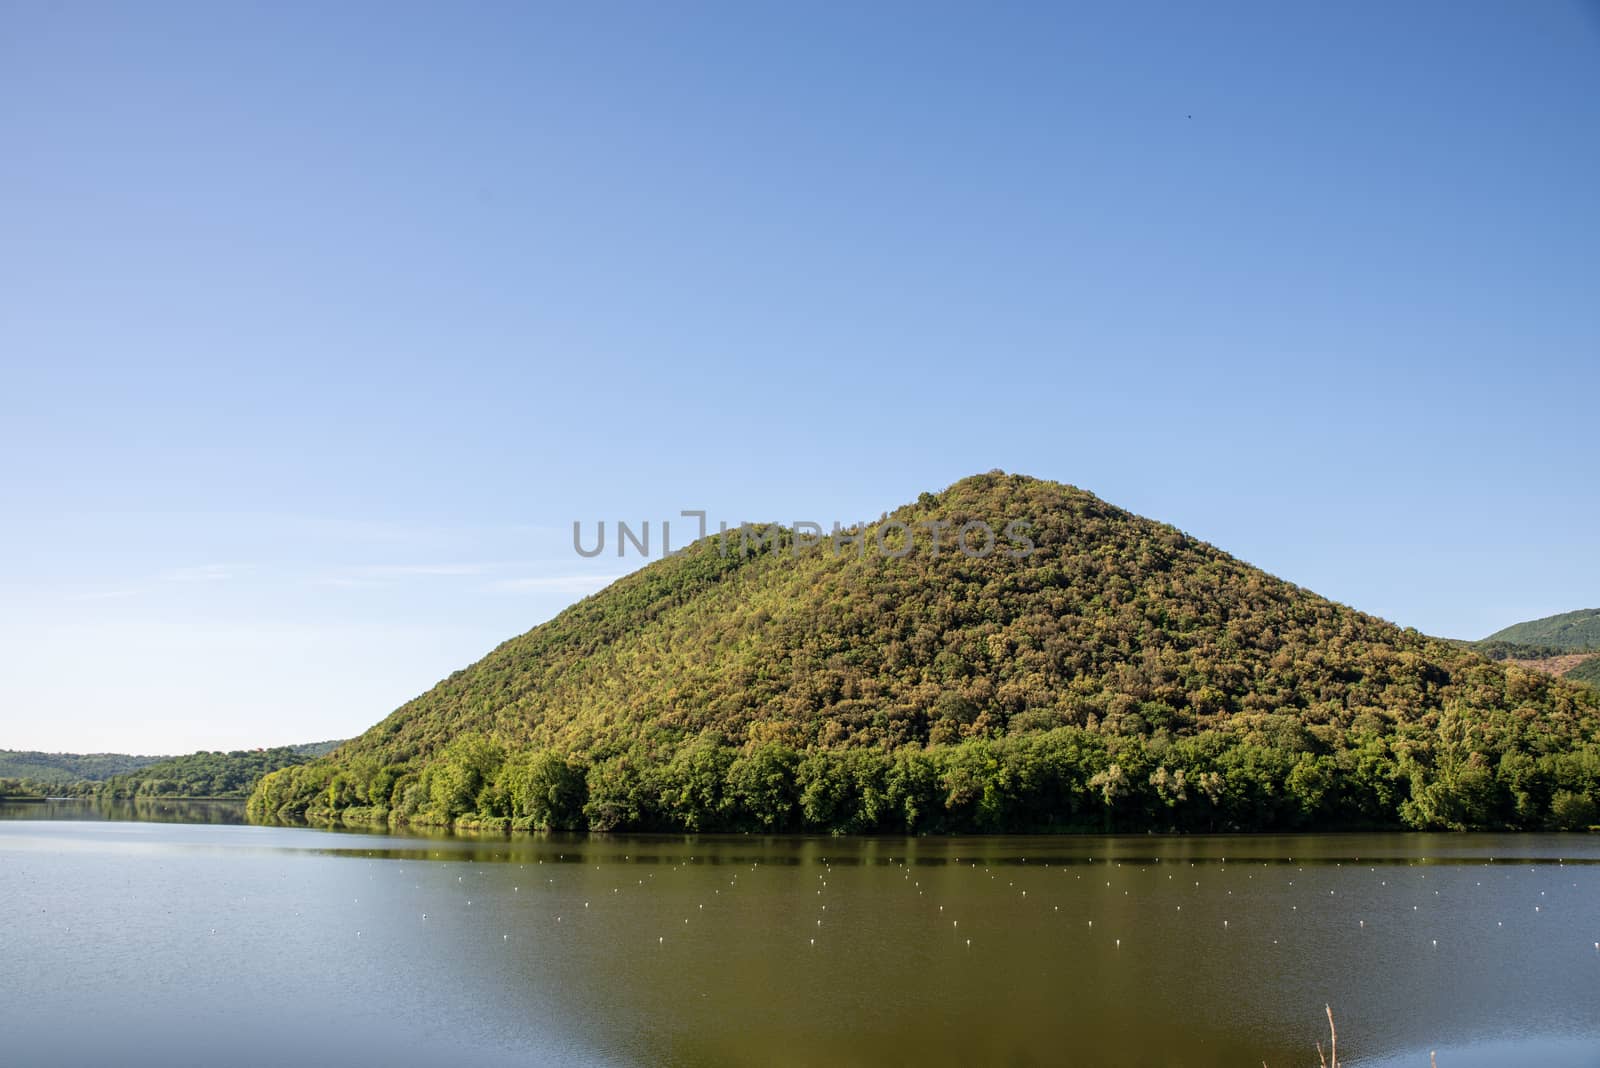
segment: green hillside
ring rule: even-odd
[[[202,751],[159,761],[126,774],[113,777],[100,785],[96,796],[112,799],[146,797],[245,798],[263,775],[281,768],[302,764],[331,752],[341,742],[328,741],[283,747],[225,752]]]
[[[251,798],[252,818],[451,823],[477,826],[862,831],[1229,829],[1406,825],[1416,827],[1582,826],[1595,821],[1600,795],[1600,694],[1381,621],[1279,580],[1169,526],[1135,516],[1070,486],[992,472],[922,497],[889,516],[916,531],[912,552],[886,559],[879,547],[795,550],[792,531],[748,554],[714,536],[628,576],[446,679],[328,758],[267,775]],[[980,560],[952,550],[956,530],[981,519],[996,530],[1023,521],[1036,551],[1020,559],[1008,538]],[[933,553],[928,522],[944,523],[942,552]]]
[[[101,781],[116,775],[129,773],[167,758],[156,756],[141,756],[108,753],[88,754],[49,753],[30,751],[0,750],[0,778],[29,780],[41,784],[69,784],[84,781]]]
[[[1503,642],[1518,645],[1550,648],[1566,652],[1600,650],[1600,609],[1584,609],[1517,624],[1490,635],[1484,642]]]
[[[1600,687],[1600,654],[1596,654],[1562,676],[1565,680],[1584,683],[1591,686]]]

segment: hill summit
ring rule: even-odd
[[[833,540],[774,526],[736,544],[715,534],[631,574],[450,676],[326,758],[266,776],[251,798],[252,817],[441,823],[487,827],[801,830],[906,832],[1141,829],[1256,829],[1318,826],[1529,827],[1588,825],[1600,800],[1600,695],[1343,607],[1259,570],[1170,526],[1131,514],[1071,486],[996,472],[965,479]]]

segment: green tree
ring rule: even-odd
[[[766,831],[785,831],[794,824],[799,798],[797,782],[798,755],[792,748],[777,742],[766,742],[734,761],[727,776],[732,798],[743,820]]]

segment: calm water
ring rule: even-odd
[[[1341,1060],[1355,1066],[1426,1065],[1434,1048],[1441,1068],[1487,1065],[1600,1066],[1600,837],[1548,835],[1189,838],[791,839],[626,837],[473,840],[95,819],[88,805],[0,805],[0,1060],[7,1064],[279,1064],[290,1061],[411,1064],[776,1065],[1314,1065],[1330,1001],[1339,1025]]]

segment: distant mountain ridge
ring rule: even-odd
[[[0,778],[25,779],[40,783],[61,784],[102,781],[116,775],[128,773],[169,758],[155,755],[147,756],[111,753],[79,754],[0,750]]]
[[[225,752],[205,751],[166,759],[104,781],[96,795],[113,799],[151,797],[214,798],[245,798],[263,775],[281,768],[302,764],[330,752],[341,743],[336,740],[290,746]]]
[[[1492,659],[1510,662],[1573,682],[1600,687],[1600,609],[1585,609],[1542,618],[1513,625],[1469,645]]]
[[[1600,652],[1600,607],[1564,613],[1511,625],[1483,639],[1484,643],[1503,642],[1527,646],[1539,646],[1574,652]]]
[[[202,767],[208,768],[206,781],[223,784],[224,793],[208,793],[203,796],[244,796],[261,774],[285,765],[324,756],[342,744],[342,740],[329,740],[268,749],[242,750],[226,753],[208,750],[181,756],[149,756],[110,753],[82,754],[0,750],[0,779],[26,783],[34,793],[41,787],[61,787],[116,783],[130,784],[130,789],[147,780],[202,782],[196,771]],[[255,754],[273,754],[272,759],[258,759]]]

